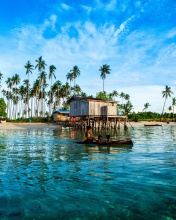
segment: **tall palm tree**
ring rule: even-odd
[[[39,74],[39,85],[38,96],[37,94],[38,98],[38,106],[36,110],[37,112],[37,117],[38,115],[39,102],[39,98],[43,99],[43,96],[42,98],[41,93],[43,93],[43,91],[41,91],[43,87],[42,86],[42,80],[45,80],[41,77],[43,76],[45,72],[44,73],[45,67],[46,66],[47,66],[45,62],[42,58],[42,56],[40,56],[36,62],[37,63],[35,67],[35,70],[37,67]]]
[[[125,93],[121,92],[120,95],[120,96],[122,99],[122,106],[123,104],[123,100],[125,97]]]
[[[70,98],[71,96],[71,81],[73,81],[74,77],[73,71],[72,73],[70,70],[69,74],[68,72],[66,76],[68,81],[69,78],[70,82]]]
[[[54,77],[56,79],[55,73],[56,67],[53,65],[52,64],[49,68],[49,72],[50,86],[50,90],[49,97],[50,95],[49,102],[49,118],[51,115],[51,107],[52,99],[51,101],[52,93],[52,78]]]
[[[0,89],[1,87],[1,83],[3,76],[3,75],[0,71]]]
[[[163,108],[160,120],[162,119],[164,111],[166,101],[168,97],[170,97],[172,96],[170,95],[174,93],[172,92],[170,87],[166,85],[165,88],[165,89],[163,92],[162,90],[163,98],[165,97]]]
[[[74,89],[74,91],[76,94],[76,96],[79,96],[81,92],[81,89],[79,85],[76,85]]]
[[[114,91],[113,89],[112,96],[114,99],[114,101],[116,96],[117,98],[119,94],[118,93],[115,89]]]
[[[103,93],[104,91],[104,81],[106,77],[107,74],[111,74],[110,73],[111,70],[109,65],[105,64],[101,67],[101,65],[99,70],[101,73],[100,77],[102,78],[103,82]]]
[[[174,109],[176,105],[176,98],[174,98],[176,97],[172,98],[172,102],[173,110],[173,122],[174,120]]]
[[[43,59],[42,61],[42,57],[41,55],[38,59],[37,61],[36,59],[37,65],[35,66],[35,70],[37,68],[39,73],[43,71],[44,69],[45,71],[45,66],[47,66],[47,65]]]
[[[27,93],[27,97],[28,111],[26,112],[29,112],[29,96],[30,88],[29,73],[33,74],[32,73],[32,70],[34,70],[33,67],[34,67],[29,60],[24,67],[26,68],[26,75],[28,75],[28,82]],[[29,115],[28,116],[29,118]]]
[[[76,85],[76,79],[79,75],[80,77],[80,71],[77,65],[75,65],[71,71],[72,75],[73,73],[74,83],[74,88]]]
[[[142,111],[146,110],[146,108],[147,110],[149,106],[151,106],[149,103],[145,103],[144,105],[144,109]]]
[[[169,106],[168,110],[171,112],[172,110],[172,106]],[[169,117],[170,119],[171,114],[170,112]]]

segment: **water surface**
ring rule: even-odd
[[[170,220],[176,219],[176,126],[167,125],[160,127],[135,127],[135,129],[129,128],[128,131],[120,130],[108,132],[114,138],[132,138],[134,145],[129,147],[125,146],[111,147],[106,147],[91,146],[76,144],[74,140],[80,140],[83,134],[79,131],[50,129],[38,129],[9,131],[0,131],[0,219],[6,220],[25,219],[33,219],[37,220],[52,219],[119,219]],[[101,132],[105,138],[106,131]],[[97,131],[94,135],[101,133]]]

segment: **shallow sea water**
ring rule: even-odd
[[[176,126],[167,125],[160,127],[141,127],[129,128],[128,131],[121,130],[108,132],[115,138],[132,138],[135,145],[131,146],[105,147],[91,146],[76,144],[74,140],[79,140],[83,135],[80,131],[49,129],[5,131],[0,131],[0,220],[13,220],[20,219],[29,220],[33,219],[37,220],[74,219],[86,219],[97,220],[101,219],[138,220],[176,220]],[[98,136],[98,131],[92,133]],[[103,130],[103,137],[107,133]]]

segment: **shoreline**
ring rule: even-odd
[[[3,122],[5,123],[0,123],[0,130],[17,130],[34,129],[50,128],[53,129],[61,129],[63,128],[59,125],[55,123],[40,123],[42,122],[34,123],[19,123]],[[176,122],[168,122],[170,123],[165,122],[145,121],[141,121],[139,122],[127,122],[127,127],[129,128],[131,127],[144,126],[144,124],[151,125],[157,125],[155,124],[162,126],[176,125]],[[120,124],[120,128],[123,128],[124,125],[122,124]]]
[[[6,122],[2,122],[4,123],[0,123],[0,131],[3,130],[19,130],[34,129],[52,128],[53,129],[61,129],[61,126],[55,123],[40,123],[42,122],[34,123],[16,123]]]

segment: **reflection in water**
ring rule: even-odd
[[[134,142],[134,146],[91,146],[76,144],[76,140],[82,140],[83,132],[71,130],[59,130],[49,129],[0,132],[0,219],[89,219],[157,219],[175,219],[176,207],[176,131],[175,126],[164,126],[162,127],[136,127],[136,129],[104,131],[93,131],[93,134],[96,138],[100,133],[105,140],[107,132],[115,139],[131,138]]]

